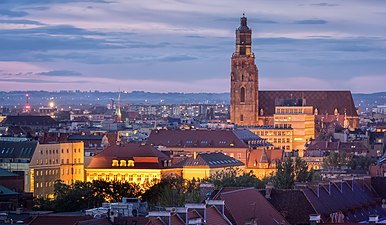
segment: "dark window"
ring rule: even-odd
[[[240,102],[243,103],[245,102],[245,96],[246,98],[245,93],[245,88],[243,87],[241,87],[240,94]]]
[[[240,117],[240,121],[243,121],[244,117],[243,119],[243,114],[241,114]]]

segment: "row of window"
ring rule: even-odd
[[[268,141],[272,143],[291,143],[291,139],[289,138],[269,138]]]
[[[45,150],[45,153],[48,154],[57,154],[59,153],[58,149],[54,150]],[[77,151],[77,149],[74,148],[73,152],[74,151],[75,154]],[[64,149],[61,149],[61,153],[64,153]],[[40,150],[40,152],[42,155],[44,151],[42,150]],[[80,154],[81,150],[80,147],[78,150],[78,151]],[[66,149],[66,152],[69,153],[69,149]]]
[[[126,160],[128,161],[124,160],[112,160],[112,164],[113,168],[115,166],[127,167],[126,166],[130,167],[134,167],[134,161],[132,160]]]
[[[82,174],[82,169],[71,168],[71,170],[69,169],[61,169],[61,174],[63,175],[68,174],[66,175],[73,174]],[[56,169],[52,169],[54,170],[45,170],[44,169],[46,177],[48,175],[58,175],[58,170]],[[35,175],[36,177],[40,176],[43,176],[43,170],[37,170],[35,171]]]
[[[259,136],[290,136],[291,134],[291,132],[289,131],[256,131],[256,134]]]
[[[97,175],[97,177],[94,177],[94,180],[98,180],[115,181],[124,181],[135,182],[133,181],[140,182],[146,182],[150,181],[154,179],[158,179],[160,178],[156,175],[150,175],[132,174],[127,175],[125,174],[115,174],[111,176],[108,174],[106,175]]]
[[[46,157],[45,162],[46,165],[53,164],[58,164],[58,159],[47,159]],[[81,163],[81,158],[74,158],[72,163],[74,164],[79,163]],[[43,165],[43,159],[37,159],[36,162],[37,165]],[[70,164],[70,159],[66,159],[66,164]],[[65,164],[65,163],[64,159],[61,159],[61,164]]]

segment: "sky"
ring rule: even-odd
[[[229,92],[230,75],[230,59],[235,47],[235,30],[239,25],[239,20],[244,12],[253,31],[253,50],[259,71],[259,90],[350,90],[355,93],[369,93],[386,91],[386,1],[382,0],[302,0],[265,0],[87,0],[0,0],[0,91],[23,90],[44,90],[53,91],[66,90],[133,91],[137,90],[155,92]]]

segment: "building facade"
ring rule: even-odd
[[[91,182],[94,180],[117,181],[121,181],[135,183],[141,185],[159,181],[163,176],[167,176],[176,173],[180,176],[180,171],[171,167],[171,161],[169,157],[156,149],[152,146],[133,143],[132,144],[116,145],[111,145],[94,157],[86,169],[86,181]]]
[[[232,56],[231,63],[231,99],[230,97],[231,104],[230,113],[231,121],[236,124],[249,126],[257,125],[258,119],[258,70],[255,64],[255,57],[251,49],[252,43],[252,30],[247,25],[247,19],[244,15],[240,20],[240,25],[236,30],[236,49]]]
[[[84,181],[84,146],[83,142],[76,142],[74,143],[65,143],[43,144],[38,144],[35,152],[32,158],[30,166],[30,189],[34,194],[35,197],[40,197],[53,198],[54,190],[54,185],[56,181],[60,180],[69,185],[77,181]]]
[[[273,125],[275,119],[274,117],[277,100],[303,99],[307,106],[312,106],[314,111],[315,119],[314,125],[316,128],[323,123],[336,121],[348,128],[354,129],[359,126],[359,117],[350,91],[284,91],[280,90],[270,91],[259,91],[258,84],[258,70],[255,61],[255,56],[251,49],[252,43],[252,31],[247,25],[247,18],[243,15],[240,25],[236,31],[236,49],[232,56],[231,63],[230,117],[231,122],[240,126]]]

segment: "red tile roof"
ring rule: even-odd
[[[306,99],[306,105],[311,106],[318,109],[319,114],[327,114],[333,115],[336,107],[341,115],[346,112],[348,116],[358,116],[354,102],[350,91],[259,91],[259,113],[262,108],[264,112],[264,116],[272,116],[275,111],[275,103],[276,99]]]
[[[237,225],[243,225],[247,222],[254,220],[259,224],[269,225],[272,224],[289,224],[285,219],[265,198],[257,189],[253,188],[246,188],[242,189],[225,192],[221,190],[217,197],[225,201],[226,210],[229,218]]]
[[[345,142],[335,141],[331,142],[327,141],[314,140],[307,146],[307,150],[319,150],[328,152],[330,151],[334,151],[350,153],[354,153],[356,152],[360,154],[367,154],[369,150],[362,142]]]
[[[210,130],[204,129],[206,130],[152,130],[148,139],[146,143],[156,146],[176,147],[183,148],[248,148],[248,144],[243,140],[243,137],[239,137],[233,130]],[[257,135],[255,139],[260,139]]]
[[[112,225],[112,222],[107,218],[101,218],[99,219],[92,219],[78,222],[76,225]]]
[[[267,149],[253,149],[255,150],[251,150],[248,160],[247,165],[248,168],[258,167],[259,165],[259,163],[267,163],[270,165],[274,164],[280,160],[282,160],[283,155],[283,151],[281,150]]]
[[[218,211],[217,208],[213,207],[208,207],[206,213],[207,216],[206,221],[208,225],[229,225],[231,224],[229,220]]]
[[[80,221],[88,220],[91,219],[87,216],[58,216],[42,215],[38,215],[27,224],[32,225],[74,225],[78,223]]]
[[[126,144],[121,146],[115,145],[110,146],[97,155],[93,157],[87,169],[100,168],[121,168],[119,167],[112,167],[112,160],[134,160],[134,167],[126,167],[125,169],[133,168],[134,169],[152,169],[163,168],[163,164],[162,161],[169,160],[169,157],[159,151],[154,147],[149,145],[143,145],[134,143],[136,144]]]

